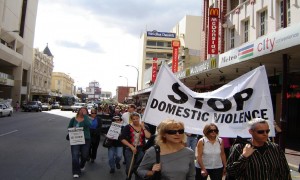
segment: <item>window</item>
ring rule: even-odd
[[[262,11],[260,14],[260,18],[259,23],[260,21],[260,27],[259,36],[262,36],[266,34],[267,32],[267,11]]]
[[[244,42],[248,42],[249,40],[249,20],[245,20],[247,21],[244,21]]]
[[[284,26],[284,16],[283,12],[284,8],[283,4],[283,0],[281,1],[280,2],[280,27],[283,28]],[[290,4],[290,0],[287,0],[287,6],[286,4],[287,8],[287,26],[289,26],[291,22],[291,15]]]
[[[230,29],[230,49],[233,48],[234,48],[234,42],[235,32],[235,28],[231,28],[233,29]]]
[[[239,0],[230,0],[230,11],[237,7],[239,4]]]

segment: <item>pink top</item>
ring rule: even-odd
[[[231,146],[229,138],[224,137],[220,137],[223,139],[224,147],[225,148],[230,148]]]

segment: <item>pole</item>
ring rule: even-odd
[[[125,65],[128,67],[132,67],[136,69],[137,73],[137,78],[136,87],[136,91],[138,91],[138,85],[139,75],[139,71],[137,67],[130,65]]]

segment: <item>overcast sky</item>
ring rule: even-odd
[[[124,66],[127,64],[138,67],[139,57],[139,39],[142,32],[155,30],[163,32],[168,32],[172,28],[186,15],[202,15],[202,0],[97,0],[39,0],[38,10],[36,23],[34,47],[42,51],[48,43],[51,52],[54,56],[54,72],[63,72],[70,75],[75,81],[77,87],[87,87],[89,82],[96,80],[98,81],[103,91],[110,91],[115,95],[117,86],[127,86],[126,78],[121,78],[118,76],[123,76],[127,77],[129,86],[136,86],[137,73],[134,68]]]

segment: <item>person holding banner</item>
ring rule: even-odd
[[[119,139],[109,139],[113,142],[112,143],[111,147],[108,147],[108,156],[110,169],[110,173],[114,173],[115,171],[115,166],[118,169],[122,168],[121,167],[120,162],[122,158],[122,153],[123,145]],[[122,124],[122,121],[120,116],[114,116],[112,119],[114,123]]]
[[[286,159],[285,155],[281,148],[276,144],[272,142],[268,141],[268,135],[270,131],[268,122],[264,119],[260,118],[253,118],[249,123],[249,132],[253,138],[246,145],[239,143],[234,145],[231,150],[227,163],[227,173],[235,179],[240,180],[268,179],[279,180],[291,180],[291,176],[289,166]]]
[[[81,175],[81,171],[84,170],[86,161],[87,161],[89,155],[90,139],[90,130],[91,122],[89,117],[88,116],[88,111],[86,107],[81,107],[78,111],[75,117],[71,119],[68,128],[77,127],[75,128],[82,127],[84,132],[84,136],[85,144],[71,145],[72,163],[72,168],[73,178],[77,178]]]
[[[97,114],[97,110],[95,109],[91,109],[91,116],[90,118],[92,119],[90,129],[91,141],[89,153],[89,158],[91,162],[92,163],[93,163],[97,156],[97,152],[100,140],[101,134],[101,130],[102,124],[101,119],[100,119],[96,116]]]
[[[209,123],[211,124],[206,124],[203,130],[203,135],[205,136],[198,140],[197,149],[197,155],[196,172],[196,179],[203,180],[207,180],[209,174],[211,180],[222,180],[222,176],[225,174],[226,170],[226,156],[224,150],[224,144],[222,139],[217,136],[219,132],[218,127],[213,123]]]
[[[154,147],[149,148],[146,152],[144,157],[137,170],[139,176],[145,179],[152,178],[155,172],[160,172],[161,176],[161,180],[195,180],[195,169],[194,162],[195,158],[194,151],[189,148],[185,146],[186,137],[183,122],[168,119],[161,122],[158,126],[158,133],[156,139],[156,143],[160,148],[160,163],[156,163],[156,152]]]
[[[125,149],[125,153],[126,171],[128,178],[131,179],[131,176],[134,171],[134,174],[138,166],[144,155],[144,153],[143,148],[146,142],[146,138],[150,138],[151,134],[149,131],[148,127],[143,123],[145,122],[140,122],[140,115],[134,112],[130,114],[130,118],[132,122],[124,127],[119,138],[126,148]],[[136,180],[140,179],[139,178],[136,174]]]

